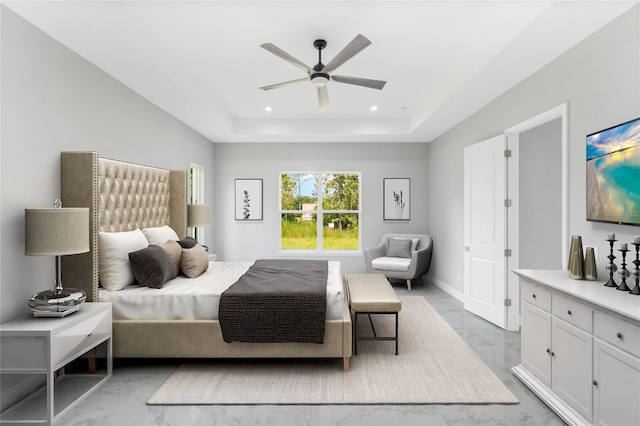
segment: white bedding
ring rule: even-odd
[[[112,314],[114,319],[149,320],[179,320],[218,319],[218,310],[220,295],[230,286],[251,266],[254,262],[210,262],[208,270],[197,278],[188,278],[184,276],[180,276],[168,282],[160,289],[154,289],[137,285],[130,285],[121,290],[113,292],[100,288],[99,293],[99,301],[112,303]],[[336,261],[328,261],[327,303],[326,319],[342,319],[343,305],[343,283],[340,262]]]

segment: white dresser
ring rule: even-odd
[[[603,286],[605,281],[570,280],[567,270],[513,270],[520,278],[521,310],[521,364],[511,369],[513,373],[565,421],[572,425],[640,425],[640,297]],[[631,288],[636,284],[626,281]]]

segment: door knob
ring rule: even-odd
[[[470,251],[470,250],[469,246],[465,246],[464,249],[464,251]]]

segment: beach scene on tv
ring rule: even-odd
[[[634,224],[640,224],[640,118],[587,136],[587,220]]]

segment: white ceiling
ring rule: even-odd
[[[6,1],[2,3],[63,44],[214,142],[308,141],[350,141],[427,142],[434,139],[633,6],[636,1],[263,1]],[[300,69],[259,47],[269,41],[311,67],[318,61],[313,41],[321,37],[329,43],[322,56],[325,64],[360,32],[373,43],[334,73],[388,81],[381,91],[330,81],[328,87],[331,106],[318,108],[315,87],[310,81],[262,92],[258,87],[307,76]]]

